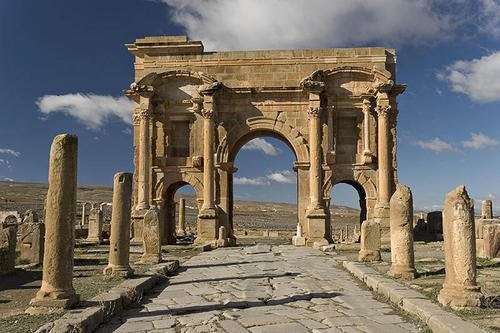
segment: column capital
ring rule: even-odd
[[[215,115],[215,112],[211,109],[206,109],[202,108],[199,112],[199,113],[203,118],[208,119],[214,119]]]
[[[320,117],[322,112],[324,108],[322,107],[309,107],[307,112],[308,112],[309,119],[310,118],[318,118]]]
[[[388,118],[390,114],[391,106],[389,105],[382,105],[378,104],[376,108],[376,111],[379,117]]]
[[[369,113],[371,109],[371,104],[370,100],[366,99],[364,99],[362,103],[362,109],[363,113]]]

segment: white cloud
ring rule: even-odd
[[[267,178],[274,181],[279,183],[292,184],[296,182],[296,175],[294,172],[287,170],[284,170],[280,171],[274,172],[268,175],[267,174]]]
[[[213,0],[209,1],[193,0],[158,0],[169,5],[172,19],[183,27],[191,38],[202,40],[208,50],[261,49],[324,47],[358,45],[379,43],[385,45],[424,43],[464,35],[473,35],[479,32],[491,34],[499,30],[498,23],[500,15],[497,11],[499,5],[497,0],[483,0],[479,3],[462,0],[316,0],[305,1],[301,0]]]
[[[471,139],[462,142],[463,147],[468,148],[476,149],[477,150],[486,148],[490,147],[494,147],[498,145],[499,143],[496,139],[488,137],[482,133],[478,133],[478,134],[471,133]]]
[[[233,180],[233,184],[238,185],[247,185],[262,186],[266,186],[270,185],[270,182],[264,177],[249,178],[247,177],[235,177]]]
[[[90,94],[75,93],[77,94],[55,95],[46,95],[38,99],[36,103],[41,113],[48,116],[50,113],[59,112],[71,116],[75,118],[89,129],[96,130],[102,128],[104,124],[112,118],[115,117],[128,124],[132,124],[132,116],[135,103],[125,96],[118,97]]]
[[[500,50],[490,55],[468,61],[464,60],[457,61],[444,69],[437,74],[438,79],[442,80],[450,84],[453,91],[467,95],[471,99],[477,102],[483,103],[490,102],[500,102]]]
[[[421,148],[433,151],[437,153],[444,152],[457,152],[457,149],[452,146],[451,144],[444,141],[439,138],[434,138],[434,139],[426,141],[418,140],[415,144]]]
[[[277,148],[270,143],[264,139],[260,138],[257,138],[252,140],[245,144],[242,148],[244,150],[254,150],[261,151],[265,154],[267,155],[274,156],[278,155],[281,151],[281,150]]]
[[[0,177],[1,180],[3,181],[14,182],[15,180],[11,178],[7,177],[2,177],[4,176]]]
[[[285,184],[294,184],[296,181],[296,175],[294,172],[287,170],[282,170],[269,173],[266,177],[256,177],[252,178],[246,177],[235,177],[232,182],[236,185],[245,185],[264,186],[268,186],[272,184],[272,182],[280,183]]]
[[[15,157],[20,157],[21,155],[21,153],[17,151],[11,149],[5,148],[0,148],[0,153],[2,154],[6,154],[11,155]]]

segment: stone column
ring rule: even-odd
[[[364,262],[377,261],[381,261],[381,253],[380,255],[381,241],[380,224],[374,220],[367,220],[362,223],[361,227],[360,246],[360,251],[358,256],[358,260]]]
[[[160,210],[155,206],[151,206],[144,216],[143,243],[143,254],[140,261],[142,263],[149,263],[156,264],[161,262],[161,237],[160,214]]]
[[[389,218],[389,203],[391,187],[391,157],[389,141],[389,137],[390,133],[389,124],[390,105],[382,103],[379,101],[377,105],[378,121],[378,201],[376,207],[377,212],[376,216],[380,218]]]
[[[220,226],[219,228],[219,232],[218,236],[217,245],[219,247],[225,247],[228,245],[227,238],[227,232],[225,227],[224,226]]]
[[[328,128],[328,163],[335,163],[335,148],[334,127],[334,106],[330,106],[328,109],[328,124],[327,122]]]
[[[185,223],[185,199],[180,197],[179,202],[178,219],[178,223],[177,230],[176,232],[177,236],[186,236]]]
[[[138,190],[138,202],[135,210],[143,210],[149,208],[149,175],[150,141],[149,134],[151,114],[149,98],[147,98],[140,96],[141,101],[140,104],[141,108],[140,115],[140,128],[139,147]]]
[[[413,230],[413,204],[412,193],[409,187],[401,184],[397,184],[395,193],[392,196],[390,202],[390,227],[391,249],[391,267],[389,274],[395,278],[414,279],[416,275],[414,263]]]
[[[214,158],[215,124],[215,105],[214,101],[216,92],[221,85],[217,83],[209,87],[205,87],[199,92],[203,97],[203,102],[202,107],[199,112],[203,118],[204,148],[203,175],[203,204],[198,216],[199,219],[197,237],[195,241],[197,243],[213,242],[216,246],[217,236],[217,210],[215,204],[215,192],[214,181],[215,171]]]
[[[130,238],[131,202],[133,174],[129,173],[125,173],[121,172],[114,175],[113,196],[113,205],[111,221],[109,261],[108,266],[104,269],[103,274],[124,277],[132,276],[133,272],[129,264]]]
[[[443,286],[438,296],[438,301],[442,304],[456,309],[481,306],[483,298],[479,287],[476,282],[476,259],[474,217],[474,206],[473,202],[469,197],[463,184],[447,194],[444,207],[443,216],[445,263],[445,280]]]
[[[492,204],[492,200],[483,200],[482,203],[482,209],[481,218],[484,219],[492,219],[493,217]]]
[[[81,226],[84,226],[86,223],[86,208],[87,204],[85,201],[82,205],[81,222]]]
[[[318,81],[312,81],[305,86],[309,93],[308,123],[309,131],[309,155],[310,159],[309,174],[309,189],[310,201],[307,213],[308,226],[307,245],[326,245],[330,242],[326,238],[332,238],[326,235],[328,229],[326,225],[328,222],[322,192],[322,176],[323,172],[322,167],[321,138],[321,114],[323,110],[321,95],[325,87],[325,83]]]
[[[66,134],[56,136],[51,146],[49,168],[49,185],[46,202],[45,229],[46,227],[42,284],[40,289],[29,305],[36,306],[63,308],[69,308],[80,300],[75,293],[72,283],[73,273],[74,243],[74,227],[76,211],[77,165],[77,136]]]
[[[370,123],[369,119],[370,115],[371,103],[368,99],[363,99],[363,109],[362,107],[363,114],[363,137],[364,141],[363,162],[365,164],[369,164],[373,162],[373,154],[370,148]]]

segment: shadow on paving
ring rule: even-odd
[[[192,280],[186,281],[174,282],[167,284],[170,285],[175,285],[195,283],[212,282],[216,282],[234,280],[258,279],[273,278],[277,278],[289,276],[296,276],[301,275],[298,273],[287,272],[283,274],[273,275],[266,274],[260,275],[243,276],[237,277],[227,277],[207,279]],[[184,272],[189,270],[189,266],[188,269],[183,270],[179,270],[179,273]]]
[[[173,316],[207,312],[214,311],[223,311],[233,309],[245,309],[270,306],[283,305],[299,301],[309,301],[314,298],[328,299],[344,295],[340,293],[328,292],[330,293],[313,293],[301,295],[295,295],[291,297],[287,297],[282,299],[276,299],[256,301],[230,301],[224,304],[218,304],[194,306],[185,307],[166,310],[159,310],[147,312],[140,312],[144,307],[133,310],[129,310],[126,314],[128,318],[144,318],[158,316],[165,316],[169,315]],[[114,330],[121,326],[123,322],[115,323],[108,323],[105,328]],[[144,305],[154,303],[152,302],[142,304]]]
[[[186,269],[197,268],[203,268],[218,267],[222,267],[236,265],[252,264],[259,263],[274,263],[277,261],[266,260],[263,260],[259,261],[248,261],[236,262],[222,263],[212,264],[192,265],[187,265],[182,267]]]

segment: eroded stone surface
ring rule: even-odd
[[[397,184],[395,192],[391,198],[390,203],[390,225],[391,247],[391,264],[390,275],[398,278],[413,279],[416,273],[414,265],[413,230],[413,200],[411,191],[409,187],[401,184]]]
[[[474,203],[470,198],[463,184],[447,194],[443,214],[444,239],[445,261],[445,269],[446,273],[443,288],[438,295],[438,299],[441,304],[450,306],[454,308],[476,307],[480,306],[483,298],[476,280],[476,262],[475,239],[474,214]]]
[[[177,332],[364,332],[368,329],[387,332],[418,332],[418,328],[395,313],[390,306],[373,299],[371,292],[361,288],[350,274],[340,268],[339,263],[332,257],[310,248],[298,248],[291,246],[258,246],[254,248],[222,248],[209,252],[205,252],[191,259],[183,265],[185,269],[177,275],[169,278],[168,286],[157,289],[155,295],[146,299],[142,309],[132,309],[100,328],[97,332],[123,332],[138,331],[151,332],[155,329],[170,330]]]

